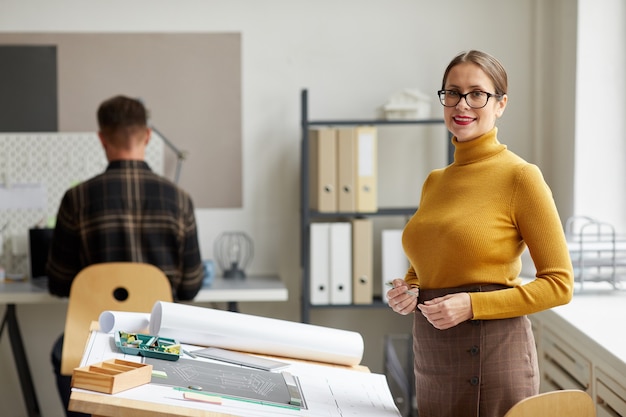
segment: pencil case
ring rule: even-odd
[[[174,339],[159,337],[154,335],[117,331],[115,334],[115,344],[122,352],[128,354],[172,361],[176,361],[180,358],[182,351],[180,343]]]

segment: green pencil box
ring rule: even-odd
[[[126,332],[118,330],[115,334],[115,344],[123,353],[172,361],[178,360],[182,353],[182,349],[180,343],[174,339],[168,338],[164,338],[152,335]]]

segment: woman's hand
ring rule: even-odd
[[[470,297],[468,293],[456,293],[454,294],[449,294],[443,297],[435,298],[417,306],[428,321],[436,328],[442,330],[448,329],[455,326],[460,323],[473,318],[473,312]]]
[[[412,293],[417,294],[420,289],[414,288],[409,288],[406,282],[401,279],[396,279],[392,282],[394,287],[387,292],[388,305],[396,312],[402,315],[406,315],[415,311],[417,304],[417,296],[406,293],[410,290]]]

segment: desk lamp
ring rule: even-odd
[[[249,236],[242,232],[224,232],[217,237],[214,246],[214,256],[223,273],[224,278],[245,278],[245,274],[244,270],[253,258],[253,246],[252,241]]]
[[[174,181],[177,184],[179,180],[183,160],[187,157],[186,152],[179,149],[164,135],[152,125],[150,127],[152,131],[156,133],[162,140],[166,146],[172,150],[177,157],[176,170]]]

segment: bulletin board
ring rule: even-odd
[[[8,274],[13,274],[27,276],[29,271],[28,254],[28,232],[30,228],[53,224],[63,195],[68,188],[104,171],[107,165],[107,160],[96,132],[50,133],[29,133],[0,134],[0,208],[1,248],[0,263]],[[157,135],[148,144],[145,160],[153,171],[162,175],[164,146]]]
[[[47,89],[39,88],[39,96],[27,99],[33,106],[48,103],[56,104],[57,132],[93,132],[97,130],[96,109],[103,100],[118,94],[122,94],[141,99],[150,112],[150,123],[173,144],[186,155],[180,174],[179,185],[191,194],[196,208],[240,208],[242,203],[241,42],[240,33],[0,33],[0,45],[12,58],[2,62],[3,72],[10,72],[25,53],[37,62],[32,53],[40,50],[42,54],[55,53],[56,73],[54,78],[56,85]],[[177,157],[175,153],[166,148],[164,154],[164,176],[175,179]],[[14,105],[17,98],[5,92],[0,97],[0,108]],[[12,72],[25,77],[39,72],[19,70],[19,66]],[[0,117],[0,133],[3,121]],[[20,80],[28,84],[29,80]]]

